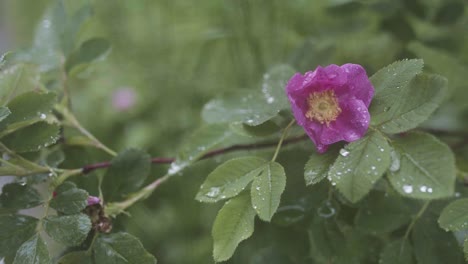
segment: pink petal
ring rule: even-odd
[[[341,105],[342,109],[342,112],[335,122],[329,125],[333,130],[340,131],[343,140],[350,142],[357,140],[364,136],[368,129],[370,121],[370,115],[366,105],[362,100],[353,99],[348,101]]]
[[[344,64],[341,68],[345,71],[348,77],[348,81],[345,86],[347,88],[344,90],[337,91],[338,98],[343,96],[348,97],[353,97],[360,100],[364,102],[367,108],[368,107],[374,94],[374,88],[369,79],[364,68],[362,66],[355,64]]]

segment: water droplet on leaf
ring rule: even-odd
[[[343,148],[344,149],[340,149],[339,154],[340,152],[340,155],[344,157],[348,156],[350,152],[347,150]]]

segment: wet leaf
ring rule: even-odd
[[[38,220],[35,218],[29,216],[15,215],[2,215],[0,218],[0,257],[13,257],[20,246],[34,235]]]
[[[278,162],[270,162],[264,166],[259,175],[254,178],[251,188],[252,205],[260,219],[269,222],[277,210],[281,200],[281,196],[286,186],[286,175],[283,167]]]
[[[468,198],[457,200],[451,203],[446,207],[445,207],[440,216],[438,221],[441,228],[452,231],[458,231],[468,229]]]
[[[196,199],[201,202],[216,202],[220,200],[233,197],[240,193],[264,168],[264,166],[268,162],[263,159],[255,157],[243,157],[241,158],[237,158],[230,160],[219,166],[211,173],[210,173],[205,181],[201,186],[199,191],[197,194]]]
[[[448,146],[431,135],[423,133],[410,133],[393,141],[394,152],[392,155],[392,164],[389,171],[388,178],[390,182],[397,192],[404,196],[421,199],[436,199],[449,197],[453,195],[456,176],[455,160],[452,152]]]
[[[5,208],[10,210],[14,210],[25,209],[35,207],[42,203],[42,199],[36,189],[33,188],[29,185],[17,183],[11,183],[3,186],[2,191],[0,195],[0,207]]]
[[[31,263],[38,264],[50,264],[51,262],[49,254],[47,247],[45,243],[39,234],[35,234],[32,238],[22,244],[18,250],[15,257],[13,264],[27,264]]]
[[[90,219],[87,215],[81,214],[76,215],[56,216],[48,216],[44,219],[43,224],[45,230],[50,237],[57,241],[67,246],[76,246],[82,243],[86,238],[88,234],[91,229],[91,223]]]
[[[390,148],[385,138],[379,132],[370,132],[363,138],[349,144],[344,148],[340,150],[340,154],[330,169],[328,176],[330,180],[346,198],[353,202],[357,202],[370,192],[373,186],[383,175],[390,165]]]
[[[96,240],[93,248],[94,252],[94,258],[96,263],[108,264],[125,264],[129,263],[148,264],[156,264],[157,262],[154,256],[147,252],[139,240],[135,237],[127,233],[115,233],[106,235],[100,234]]]
[[[304,171],[304,176],[306,185],[316,184],[327,177],[330,168],[338,156],[339,149],[335,147],[331,147],[326,153],[322,154],[315,153],[311,155],[305,166]]]
[[[66,214],[74,214],[78,213],[82,210],[87,206],[87,202],[88,194],[85,190],[78,189],[74,183],[67,181],[62,184],[56,188],[55,193],[56,191],[56,196],[51,200],[50,205],[51,207],[60,212]]]
[[[8,148],[16,152],[34,152],[51,145],[56,143],[60,135],[59,134],[60,126],[53,124],[49,124],[45,122],[39,122],[34,124],[16,131],[0,139]]]
[[[250,237],[254,230],[255,211],[251,205],[250,196],[247,192],[228,201],[219,212],[213,225],[212,233],[214,244],[213,254],[215,261],[219,262],[227,260],[231,258],[235,250],[240,242]]]

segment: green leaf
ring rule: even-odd
[[[85,251],[74,251],[76,252],[72,252],[68,253],[60,258],[57,262],[57,264],[91,264],[95,263],[93,262],[90,254],[89,254]]]
[[[390,109],[394,108],[394,103],[403,99],[400,95],[404,89],[406,89],[410,82],[416,75],[421,73],[424,65],[423,60],[417,59],[413,59],[411,60],[404,60],[395,62],[383,68],[373,75],[370,79],[375,89],[375,94],[370,107],[369,111],[372,117],[371,122],[373,125],[381,123],[390,119],[391,117]]]
[[[213,225],[212,234],[214,242],[213,255],[215,261],[219,262],[227,260],[232,256],[239,243],[252,235],[254,228],[255,211],[251,205],[250,196],[247,192],[228,201],[219,212]]]
[[[437,215],[430,215],[426,214],[426,216],[419,219],[414,226],[412,233],[412,237],[414,253],[417,263],[432,264],[448,263],[455,264],[460,264],[464,263],[463,256],[461,248],[452,233],[448,233],[440,228],[437,223]]]
[[[212,100],[205,105],[202,111],[202,118],[208,123],[230,123],[239,122],[254,126],[259,125],[267,121],[277,115],[280,109],[270,107],[262,93],[258,92],[240,92],[225,96],[227,97]]]
[[[277,209],[280,203],[281,197],[286,185],[286,177],[284,169],[278,162],[270,162],[262,169],[259,175],[254,178],[251,188],[252,205],[261,220],[270,221]]]
[[[240,193],[263,169],[263,165],[267,164],[267,161],[263,159],[255,157],[244,157],[240,158],[237,158],[230,160],[219,166],[212,172],[208,176],[205,181],[201,186],[199,191],[197,194],[196,199],[201,202],[216,202],[220,200],[233,197]]]
[[[50,264],[51,262],[49,254],[47,247],[45,243],[39,234],[35,234],[35,235],[21,245],[16,254],[13,264]]]
[[[8,107],[0,107],[0,122],[4,120],[6,118],[11,114],[11,112]]]
[[[12,124],[20,122],[25,122],[31,120],[38,121],[42,119],[45,119],[47,114],[50,113],[56,101],[56,94],[51,92],[49,93],[27,92],[23,94],[16,97],[12,100],[7,105],[11,112],[9,116],[0,123],[0,128],[2,129]]]
[[[387,133],[400,133],[416,127],[428,118],[440,104],[445,97],[447,90],[447,79],[438,75],[432,75],[420,74],[415,77],[408,85],[389,91],[376,98],[380,98],[372,104],[377,106],[371,109],[372,123],[380,128],[380,130]],[[380,110],[372,110],[378,107]]]
[[[330,169],[328,176],[333,185],[336,185],[339,191],[348,199],[354,203],[358,201],[368,194],[377,180],[379,180],[390,165],[390,147],[384,137],[379,132],[370,132],[363,138],[349,144],[344,148],[340,150],[340,154]]]
[[[331,147],[326,153],[322,154],[315,153],[311,155],[309,159],[305,165],[304,172],[304,178],[307,185],[317,184],[322,180],[327,177],[330,168],[334,162],[338,155],[338,149],[335,147]]]
[[[62,184],[56,188],[55,193],[56,191],[56,196],[51,200],[50,205],[51,207],[60,212],[66,214],[74,214],[78,213],[82,210],[87,206],[87,202],[88,194],[85,190],[78,189],[74,183],[67,181]]]
[[[127,233],[116,233],[106,235],[100,234],[96,240],[94,246],[94,253],[95,263],[110,264],[126,264],[130,263],[147,264],[156,264],[157,262],[154,256],[147,252],[139,240],[135,237]]]
[[[15,215],[0,215],[0,257],[10,257],[14,256],[19,247],[26,241],[34,235],[38,220],[35,218],[29,216]]]
[[[202,111],[202,116],[205,121],[209,123],[235,123],[239,122],[254,126],[260,125],[278,114],[279,110],[290,108],[288,103],[284,88],[287,82],[295,72],[291,67],[285,65],[281,65],[271,69],[269,72],[264,75],[261,91],[257,90],[253,92],[240,92],[232,94],[222,98],[212,100],[205,105]]]
[[[271,69],[263,76],[262,91],[264,97],[269,104],[274,104],[276,108],[281,109],[289,109],[289,104],[285,90],[286,85],[290,78],[294,75],[296,71],[292,67],[288,65],[277,65]]]
[[[31,208],[37,206],[43,202],[39,194],[35,189],[28,185],[16,183],[11,183],[3,186],[1,195],[0,196],[0,202],[1,208],[7,208],[5,209],[15,210]]]
[[[211,124],[200,128],[190,135],[187,139],[183,144],[175,161],[171,165],[168,171],[168,174],[177,174],[186,167],[197,160],[202,157],[215,147],[216,147],[224,143],[232,137],[233,137],[233,133],[227,128],[225,124]]]
[[[445,229],[446,231],[450,230],[451,231],[458,231],[468,229],[468,198],[457,200],[451,203],[446,207],[445,207],[440,216],[438,221],[441,228]]]
[[[448,146],[431,135],[423,133],[410,133],[393,141],[393,146],[395,150],[392,154],[392,164],[389,171],[388,178],[393,186],[401,195],[421,199],[438,199],[452,196],[454,192],[454,187],[456,176],[455,160],[452,152]]]
[[[88,40],[81,44],[80,48],[78,50],[71,54],[66,63],[66,71],[71,73],[69,74],[74,75],[79,71],[78,66],[85,66],[95,61],[100,59],[108,53],[111,47],[111,45],[109,41],[105,39],[101,38],[93,38]],[[82,67],[79,68],[82,70]]]
[[[102,185],[105,197],[109,200],[113,200],[121,198],[127,194],[138,190],[142,186],[150,172],[151,158],[148,154],[140,150],[134,149],[129,149],[122,152],[116,157],[112,159],[111,164],[104,177]]]
[[[397,240],[387,244],[384,248],[380,256],[379,264],[411,264],[415,263],[413,257],[413,252],[412,247],[408,240]]]
[[[62,243],[67,246],[76,246],[82,243],[86,238],[88,234],[92,227],[90,219],[87,215],[81,214],[76,215],[58,216],[47,216],[43,221],[43,225],[45,230],[49,236],[58,242]]]
[[[49,146],[53,144],[58,140],[59,136],[60,126],[53,124],[49,124],[45,122],[39,122],[21,129],[14,132],[0,139],[9,149],[19,153],[24,152],[33,152]]]
[[[31,91],[40,87],[38,73],[33,66],[20,64],[16,64],[4,70],[0,71],[0,105],[4,106],[12,99],[21,94],[25,92]]]
[[[371,234],[380,234],[389,233],[408,223],[411,219],[411,210],[400,196],[394,196],[384,193],[371,193],[360,207],[354,221],[357,228]]]

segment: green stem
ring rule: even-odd
[[[279,151],[282,145],[285,138],[286,137],[289,130],[295,122],[294,118],[285,128],[283,131],[283,132],[277,146],[274,154],[271,161],[275,161],[279,153]]]
[[[169,179],[171,175],[167,174],[162,177],[157,179],[145,187],[134,194],[130,195],[128,199],[120,202],[113,203],[109,203],[106,207],[106,214],[111,216],[115,216],[123,212],[128,208],[137,202],[148,197],[157,187]]]
[[[76,118],[69,110],[69,109],[62,106],[57,106],[56,109],[59,112],[63,115],[64,119],[68,122],[75,128],[92,141],[96,147],[104,151],[112,156],[116,156],[118,154],[117,153],[109,148],[101,142],[95,137],[89,131],[84,128]]]
[[[404,240],[407,240],[411,231],[418,220],[424,213],[428,207],[430,203],[430,201],[426,201],[419,211],[416,216],[415,216],[410,224],[407,229],[404,236]]]

